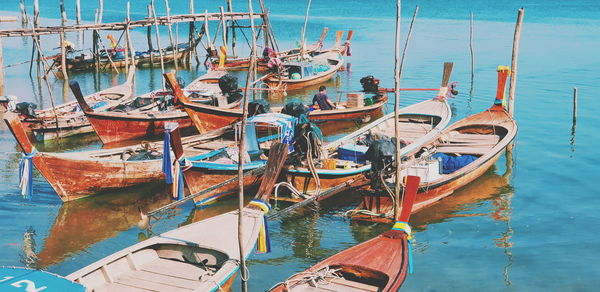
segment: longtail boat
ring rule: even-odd
[[[101,50],[98,58],[99,68],[108,69],[114,67],[125,67],[132,62],[130,53],[121,48],[119,49],[111,49]],[[72,71],[77,71],[90,70],[96,68],[96,61],[92,53],[85,53],[79,54],[71,53],[67,53],[66,60],[67,70]],[[136,66],[145,67],[161,65],[159,50],[147,51],[135,51],[135,56],[133,60]],[[187,43],[181,43],[176,46],[175,52],[178,62],[183,64],[188,57],[190,53],[194,51],[195,46],[191,46]],[[174,62],[173,49],[170,45],[169,47],[162,49],[163,59],[164,64],[169,64]],[[57,70],[61,70],[61,54],[56,54],[54,58]],[[129,63],[125,63],[125,54],[129,54]],[[199,42],[198,38],[194,43],[196,46]]]
[[[25,127],[28,133],[31,133],[37,141],[41,142],[59,137],[65,137],[94,132],[94,130],[82,111],[76,100],[51,108],[35,111],[35,116],[20,114],[21,121]],[[95,110],[103,110],[127,102],[132,101],[135,96],[134,93],[133,79],[135,74],[135,70],[131,69],[125,82],[117,86],[94,93],[84,97],[87,103]]]
[[[34,145],[29,139],[26,132],[17,115],[13,113],[7,113],[4,118],[6,123],[24,152],[26,162],[31,161],[56,192],[62,201],[70,201],[96,194],[104,194],[112,190],[165,179],[163,171],[163,142],[147,143],[119,148],[62,153],[44,152],[38,152]],[[223,138],[233,136],[233,127],[228,127],[203,134],[184,138],[182,142],[185,153],[190,157],[206,154],[218,148],[226,147],[227,143],[234,143],[232,138]],[[28,186],[29,192],[32,186]]]
[[[398,291],[405,279],[407,274],[411,272],[411,230],[408,224],[420,177],[408,176],[402,205],[393,228],[377,237],[338,253],[300,273],[296,274],[274,287],[270,291],[278,292],[313,291],[364,291],[393,292]]]
[[[484,174],[497,160],[505,149],[514,139],[517,133],[517,124],[510,114],[506,110],[503,104],[506,82],[510,69],[501,65],[498,69],[498,84],[496,98],[492,107],[480,113],[470,116],[455,123],[447,128],[432,141],[410,154],[402,164],[402,175],[419,175],[422,179],[413,211],[418,211],[452,194],[455,190],[468,184]],[[391,215],[393,204],[389,196],[373,195],[367,195],[356,209],[349,212],[352,220],[383,222],[388,222],[392,220]]]
[[[273,89],[292,90],[322,83],[332,78],[339,70],[343,68],[344,59],[341,53],[336,50],[332,50],[319,53],[307,60],[288,60],[283,63],[283,69],[277,74],[272,74],[264,80],[268,87]]]
[[[138,97],[128,103],[115,107],[93,110],[84,99],[76,81],[71,81],[71,88],[88,120],[103,143],[107,144],[136,139],[154,139],[164,134],[164,124],[175,122],[179,124],[179,128],[189,134],[195,133],[195,128],[187,113],[176,104],[172,104],[172,92],[158,90]],[[221,93],[217,83],[219,78],[225,75],[225,71],[211,71],[191,82],[184,90],[189,99],[193,103],[213,104]],[[226,109],[239,106],[240,100],[230,103],[226,103],[217,105]]]
[[[279,200],[297,202],[316,195],[319,200],[325,199],[343,190],[362,184],[373,166],[367,161],[365,156],[368,149],[369,141],[381,137],[393,137],[395,133],[394,118],[394,113],[390,113],[337,140],[322,146],[322,159],[315,164],[308,162],[287,167],[285,171],[287,181],[296,191],[291,193],[291,196],[277,196]],[[437,97],[400,109],[399,116],[400,140],[404,144],[401,149],[401,156],[408,155],[436,138],[443,129],[448,125],[452,114],[451,109],[445,97],[448,90],[448,84],[452,69],[452,63],[445,63],[442,81]],[[336,192],[320,192],[336,187]],[[354,182],[342,188],[337,187],[348,182]]]
[[[196,205],[208,204],[226,196],[235,193],[238,189],[238,182],[230,180],[238,176],[238,149],[235,142],[237,138],[234,134],[214,143],[208,143],[201,146],[205,149],[213,149],[210,153],[187,158],[176,134],[171,143],[177,161],[186,161],[185,170],[182,174],[186,185],[192,195],[199,193],[207,188],[219,185],[216,189],[193,198]],[[245,187],[257,186],[264,175],[260,171],[266,166],[265,151],[273,143],[277,141],[292,141],[294,136],[294,128],[297,118],[282,114],[269,113],[248,117],[246,136],[248,153],[244,168],[245,175],[243,181]],[[227,128],[235,128],[235,134],[239,132],[240,123]]]
[[[251,203],[244,208],[241,215],[239,209],[194,223],[165,233],[133,245],[100,260],[69,275],[65,278],[83,284],[89,291],[120,291],[127,290],[146,291],[206,291],[229,290],[235,275],[239,269],[240,255],[238,241],[238,232],[235,227],[240,215],[244,228],[240,239],[246,259],[251,253],[253,248],[260,238],[259,247],[264,248],[260,243],[266,243],[266,220],[263,215],[270,209],[268,202],[270,193],[288,152],[289,145],[277,143],[271,147],[269,160],[266,167],[267,179],[263,180],[259,189]]]
[[[61,291],[84,292],[86,291],[85,287],[77,283],[75,283],[60,276],[46,271],[38,270],[22,267],[8,267],[0,266],[0,277],[3,279],[0,282],[0,290],[5,291]]]
[[[247,70],[249,66],[250,60],[249,58],[243,58],[227,56],[224,61],[223,68],[230,71],[233,70]],[[319,39],[316,43],[306,47],[304,50],[304,54],[311,54],[321,50],[323,46],[323,41],[328,31],[328,27],[324,27],[321,35]],[[282,61],[287,61],[285,60],[296,58],[300,56],[301,50],[300,48],[294,48],[292,49],[276,52],[276,56]],[[269,60],[269,56],[263,56],[263,58],[257,58],[257,70],[267,70],[267,64]],[[212,57],[213,68],[219,68],[219,63],[223,57],[220,55],[217,57]]]
[[[224,108],[193,102],[183,94],[179,94],[175,93],[177,98],[182,104],[189,116],[193,121],[200,133],[220,128],[234,123],[242,119],[242,109],[238,108]],[[344,102],[340,103],[338,108],[330,110],[323,110],[317,109],[310,112],[308,118],[312,121],[320,122],[327,121],[350,120],[368,120],[381,111],[388,99],[386,95],[374,93],[375,94],[367,94],[363,97],[372,99],[373,103],[369,105],[359,106],[352,106]],[[271,107],[271,111],[277,113],[282,111],[283,107]],[[173,86],[178,87],[175,83]]]

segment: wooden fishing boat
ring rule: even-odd
[[[77,82],[71,81],[71,88],[88,120],[92,125],[96,133],[104,144],[108,144],[135,139],[155,139],[163,135],[165,123],[179,123],[179,128],[184,131],[186,135],[192,134],[196,131],[193,123],[185,111],[178,105],[172,103],[173,97],[171,91],[156,91],[137,97],[128,104],[124,104],[118,107],[98,110],[92,109],[83,98]],[[183,91],[192,103],[214,104],[217,100],[223,100],[217,83],[220,77],[225,75],[226,71],[210,71],[189,84]],[[224,102],[218,105],[226,109],[238,106],[242,100],[237,100],[231,103]],[[138,107],[132,105],[138,104],[142,105]]]
[[[128,53],[123,49],[108,49],[106,50],[101,50],[99,57],[100,68],[107,69],[113,68],[113,65],[118,68],[126,66],[131,63],[131,56],[128,64],[125,61],[125,54]],[[72,71],[79,71],[90,70],[96,68],[96,63],[92,53],[84,53],[76,55],[75,53],[67,53],[66,62],[67,70]],[[156,66],[160,65],[160,54],[158,50],[148,51],[136,51],[134,61],[136,66],[145,67]],[[194,47],[190,47],[188,43],[181,43],[176,46],[175,52],[178,62],[183,64],[189,57],[189,54],[194,51]],[[174,62],[173,52],[173,48],[170,46],[162,50],[164,64],[169,64]],[[56,68],[61,71],[61,54],[54,55]],[[197,39],[194,43],[197,45],[200,39]]]
[[[229,71],[234,70],[247,70],[249,66],[250,60],[249,58],[243,58],[227,56],[224,62],[224,69]],[[304,54],[312,54],[321,50],[323,46],[323,41],[328,31],[328,27],[324,27],[321,35],[318,41],[314,44],[307,46],[304,50]],[[299,48],[294,48],[292,49],[276,52],[277,58],[283,61],[300,57],[301,49]],[[257,58],[257,69],[261,71],[267,70],[267,65],[270,58],[263,56],[263,58]],[[219,64],[221,56],[217,57],[212,57],[212,63],[214,68],[219,68]],[[342,31],[338,32],[340,40],[336,41],[336,46],[340,46],[341,36]]]
[[[264,215],[269,209],[268,200],[275,180],[288,152],[288,145],[275,143],[270,151],[271,155],[267,167],[268,179],[264,180],[253,201],[241,211],[233,211],[172,230],[126,248],[100,260],[69,275],[65,278],[83,284],[89,291],[121,291],[125,290],[146,291],[206,291],[229,290],[235,275],[238,270],[241,257],[238,242],[238,232],[235,227],[241,215],[244,228],[240,239],[245,259],[249,256],[263,228],[266,228]]]
[[[365,155],[368,149],[367,143],[377,137],[393,137],[395,133],[394,118],[394,113],[390,113],[372,122],[368,125],[322,147],[322,159],[313,164],[308,162],[287,167],[285,171],[287,184],[292,190],[289,196],[277,196],[279,200],[298,202],[316,195],[318,200],[325,199],[343,190],[364,184],[365,177],[371,170],[372,164],[366,160]],[[448,84],[452,69],[452,63],[445,63],[442,81],[437,97],[400,109],[399,114],[400,140],[403,144],[400,155],[405,156],[417,150],[437,137],[442,130],[448,125],[452,114],[451,109],[445,98],[448,88]],[[321,192],[336,187],[337,192]],[[345,182],[354,182],[349,185]],[[337,187],[346,184],[343,188]]]
[[[506,82],[510,69],[501,65],[498,69],[498,85],[496,99],[492,107],[480,113],[470,116],[455,123],[447,128],[432,141],[406,157],[406,161],[402,163],[402,175],[420,175],[421,182],[413,211],[417,211],[430,205],[452,194],[455,190],[468,184],[482,175],[495,163],[505,149],[515,138],[517,131],[517,126],[515,121],[503,106],[503,102]],[[389,196],[373,195],[365,196],[359,206],[351,212],[351,219],[356,220],[387,222],[394,220],[390,216],[393,204]]]
[[[208,204],[238,191],[238,183],[230,179],[237,177],[238,169],[238,150],[235,136],[226,141],[220,141],[216,143],[208,143],[202,146],[205,149],[211,149],[212,151],[203,155],[186,158],[189,166],[183,173],[185,183],[191,194],[195,194],[215,185],[220,186],[216,189],[193,198],[196,205]],[[265,167],[266,162],[264,158],[265,152],[274,141],[292,141],[294,136],[294,128],[297,118],[282,114],[267,113],[254,116],[248,118],[246,135],[248,154],[244,167],[245,174],[243,181],[245,187],[257,186],[263,175],[259,170]],[[173,139],[172,143],[175,157],[186,157],[178,139]],[[239,123],[229,128],[235,128],[237,134]]]
[[[82,292],[86,291],[85,287],[79,284],[66,279],[63,277],[46,271],[38,270],[22,267],[8,267],[0,266],[0,277],[3,281],[0,281],[0,291],[62,291]]]
[[[43,152],[38,152],[28,137],[17,115],[13,113],[6,113],[5,121],[24,152],[32,161],[34,165],[48,182],[63,201],[70,201],[96,194],[107,194],[112,190],[119,189],[145,183],[165,180],[165,175],[162,170],[163,158],[163,142],[147,143],[110,149],[61,153]],[[185,153],[189,157],[206,154],[235,142],[233,136],[233,127],[227,127],[203,134],[184,138],[182,142]]]
[[[20,114],[21,121],[28,133],[31,133],[37,141],[41,142],[59,137],[65,137],[94,132],[93,128],[81,110],[76,100],[51,108],[35,111],[35,116]],[[123,84],[94,93],[84,97],[87,103],[95,110],[102,110],[127,102],[132,101],[134,97],[133,79],[135,74],[135,70],[130,70],[126,80]]]
[[[377,237],[336,254],[300,273],[296,274],[274,287],[270,291],[282,292],[309,291],[377,291],[394,292],[399,290],[411,268],[411,230],[407,222],[410,217],[412,205],[417,192],[420,177],[408,176],[406,189],[401,210],[393,228]]]
[[[242,109],[238,108],[231,108],[229,109],[193,102],[183,94],[176,97],[182,104],[188,114],[196,126],[200,133],[220,128],[234,123],[242,119]],[[308,118],[312,121],[323,122],[328,121],[351,120],[370,120],[370,118],[380,113],[387,100],[387,96],[378,94],[366,94],[364,98],[371,98],[374,102],[370,105],[358,106],[352,106],[343,101],[338,108],[330,110],[313,110],[308,114]],[[271,111],[277,113],[282,111],[283,107],[271,107]]]
[[[283,68],[279,74],[275,74],[268,77],[264,81],[269,88],[276,88],[286,90],[292,90],[322,83],[332,78],[337,72],[343,68],[344,59],[341,53],[336,50],[331,50],[319,53],[307,60],[288,60],[283,63]]]

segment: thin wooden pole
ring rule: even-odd
[[[401,157],[399,137],[400,137],[399,120],[400,80],[400,43],[401,21],[401,0],[397,0],[396,5],[397,6],[395,38],[395,55],[394,78],[394,93],[395,97],[394,108],[395,135],[396,139],[396,153],[395,158],[396,162],[395,187],[394,200],[395,198],[394,211],[394,218],[398,218],[400,198],[401,169],[400,167]]]
[[[265,48],[269,47],[270,37],[270,22],[268,17],[268,13],[266,10],[263,0],[259,0],[259,2],[261,9],[262,17],[262,21],[263,27],[262,25],[263,32],[264,44],[264,48]]]
[[[250,64],[249,71],[246,78],[242,121],[241,126],[241,133],[239,149],[238,168],[239,205],[238,230],[238,240],[240,256],[240,276],[242,283],[242,291],[247,292],[248,289],[247,284],[248,276],[246,272],[246,267],[244,247],[243,236],[243,217],[244,197],[243,174],[243,165],[246,151],[245,148],[245,135],[248,112],[249,93],[248,89],[250,85],[252,73],[250,72],[255,70],[256,54],[256,35],[254,27],[252,0],[248,0],[248,7],[250,16],[250,20],[252,37],[252,45],[250,57]]]
[[[38,0],[34,0],[34,20],[34,25],[36,28],[39,27],[39,4]]]
[[[77,24],[81,24],[81,13],[80,0],[76,0],[76,22]]]
[[[40,71],[40,58],[41,58],[40,54],[40,50],[38,50],[36,46],[39,45],[39,36],[34,36],[33,38],[37,41],[34,41],[33,49],[37,55],[36,65],[38,81],[42,81],[40,80],[39,80],[41,76]],[[39,27],[39,4],[38,0],[34,0],[34,17],[33,19],[35,28]],[[31,74],[31,66],[30,68],[30,76]]]
[[[61,60],[61,71],[64,79],[68,79],[67,71],[66,56],[65,33],[63,28],[60,33],[60,40]]]
[[[21,19],[21,23],[23,24],[27,24],[28,22],[26,11],[25,7],[24,0],[20,0],[20,5]]]
[[[220,6],[221,17],[222,33],[222,38],[223,44],[227,49],[227,27],[225,19],[224,10],[223,6]]]
[[[524,8],[519,8],[518,14],[513,43],[512,57],[511,68],[510,85],[509,92],[509,111],[510,115],[514,117],[514,104],[516,87],[518,58],[519,46],[521,26],[522,24],[524,12]]]
[[[188,43],[189,47],[188,58],[187,57],[188,64],[191,68],[193,61],[193,56],[196,50],[195,47],[195,24],[193,21],[189,23],[189,41]],[[194,14],[194,0],[190,0],[189,7],[190,14]]]
[[[305,34],[308,20],[309,12],[312,0],[308,0],[308,4],[307,6],[305,18],[303,27],[301,35],[301,55],[305,54],[304,53],[305,47]]]
[[[4,75],[3,56],[3,52],[2,39],[0,36],[0,96],[3,96],[5,91],[4,80]]]
[[[170,42],[171,43],[173,62],[177,71],[178,69],[178,62],[176,45],[174,42],[173,34],[172,31],[172,27],[170,17],[170,9],[168,0],[164,0],[166,8],[167,20],[167,24]]]
[[[155,10],[154,5],[154,0],[151,0],[151,8],[154,20],[155,29],[155,33],[157,41],[157,45],[159,53],[161,68],[161,72],[163,75],[165,71],[164,66],[164,61],[163,52],[161,48],[160,38],[159,31],[158,21]],[[164,88],[164,78],[163,80],[163,90]]]
[[[578,88],[576,87],[574,87],[573,96],[573,127],[575,127],[577,118],[578,106]]]
[[[133,47],[133,44],[131,40],[129,28],[131,19],[130,16],[130,3],[128,0],[127,5],[127,17],[126,19],[127,23],[125,32],[126,40],[126,48],[127,46],[128,50],[126,50],[125,55],[129,54],[131,57],[131,65],[135,66],[136,65],[135,58],[135,51]],[[126,69],[128,72],[129,68],[127,64],[126,64],[127,69]]]
[[[152,35],[152,26],[148,26],[147,29],[147,38],[148,48],[150,55],[150,62],[151,66],[154,66],[154,60],[153,49],[152,38],[151,33]],[[147,7],[148,13],[148,17],[151,18],[152,16],[152,12],[151,5],[148,5]]]
[[[99,10],[98,19],[98,23],[102,23],[103,17],[103,0],[99,0]]]
[[[471,64],[471,81],[470,96],[472,96],[474,91],[474,74],[475,60],[473,44],[474,32],[474,17],[473,12],[470,12],[470,25],[469,44],[470,48]]]
[[[117,74],[119,71],[112,59],[109,53],[107,53],[107,57],[111,65]],[[102,40],[103,39],[99,37],[98,39],[100,44],[104,50],[104,51],[108,52],[108,50],[106,46],[104,44]]]
[[[67,16],[64,4],[64,0],[60,0],[61,19],[61,24],[64,26],[66,24],[67,20]]]
[[[237,56],[236,45],[236,34],[234,22],[233,17],[231,21],[232,38],[231,49],[232,47],[231,54],[233,56]],[[232,5],[231,0],[227,0],[228,12],[232,12]]]
[[[209,31],[208,16],[208,12],[209,11],[205,10],[205,20],[204,24],[205,34],[207,38],[207,46],[211,53],[214,51],[212,44],[210,35]]]

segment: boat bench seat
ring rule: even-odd
[[[455,131],[451,131],[453,132],[448,133],[447,138],[448,143],[457,143],[480,144],[497,144],[501,138],[497,135],[475,134],[467,134],[459,133]]]
[[[307,283],[293,287],[288,291],[295,292],[322,292],[326,291],[345,292],[374,292],[379,291],[378,287],[362,283],[347,280],[343,278],[336,278],[331,280],[326,284],[320,284],[316,287],[313,287]]]
[[[471,134],[463,134],[453,131],[448,134],[447,136],[442,138],[446,142],[436,146],[438,152],[474,155],[482,155],[486,153],[498,143],[501,138],[497,135]]]
[[[111,282],[94,289],[95,292],[107,291],[170,291],[181,292],[192,291],[201,285],[208,277],[212,276],[212,271],[200,266],[177,260],[161,258],[155,250],[151,249],[144,249],[132,254],[126,259],[120,259],[115,262],[108,264],[105,269],[107,275],[111,278]]]

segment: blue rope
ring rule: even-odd
[[[187,166],[189,166],[188,163],[187,159],[183,156],[178,160],[179,166],[178,184],[177,193],[177,200],[182,200],[184,197],[183,191],[184,187],[184,175],[183,173]]]
[[[172,164],[171,160],[170,149],[170,138],[169,131],[165,130],[164,135],[163,151],[162,166],[162,171],[165,173],[166,177],[166,183],[168,184],[172,184],[173,182]]]
[[[408,245],[408,274],[412,274],[413,272],[413,265],[412,248],[412,239],[410,239],[407,241]]]
[[[407,234],[408,254],[408,273],[412,275],[413,269],[412,248],[412,231],[409,224],[401,221],[397,221],[394,225],[392,229],[405,232]]]
[[[33,168],[32,159],[38,152],[35,147],[31,153],[24,153],[24,155],[21,159],[19,163],[19,181],[22,182],[23,176],[26,175],[27,180],[26,185],[25,191],[21,193],[25,196],[25,198],[31,201],[32,197],[32,180]],[[26,174],[25,170],[26,164],[28,167],[28,171]]]

